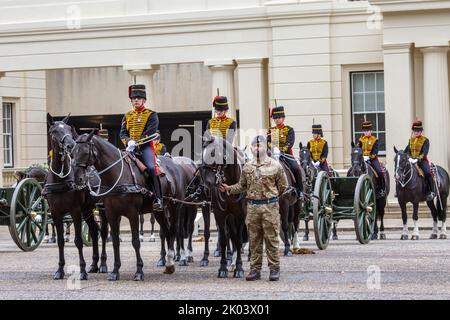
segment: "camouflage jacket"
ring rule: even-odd
[[[288,184],[285,173],[281,165],[275,160],[267,156],[262,162],[258,163],[255,159],[249,162],[244,165],[243,172],[238,183],[231,186],[229,193],[232,194],[236,194],[244,192],[247,192],[247,199],[257,200],[268,199],[282,195],[287,188]]]

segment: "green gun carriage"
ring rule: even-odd
[[[358,177],[331,177],[325,172],[319,172],[315,182],[312,203],[313,201],[313,215],[315,239],[318,248],[322,250],[328,246],[331,234],[333,222],[349,219],[354,221],[355,232],[358,240],[361,244],[368,244],[373,233],[376,215],[376,199],[375,188],[370,177],[366,174]]]

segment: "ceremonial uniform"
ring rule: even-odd
[[[277,277],[270,280],[278,280],[280,267],[279,244],[279,232],[280,222],[278,197],[282,195],[286,190],[288,185],[287,179],[282,166],[274,159],[265,155],[262,157],[255,157],[244,165],[243,172],[238,183],[230,187],[229,194],[236,194],[246,192],[247,196],[247,213],[246,222],[249,234],[249,242],[251,254],[250,266],[251,270],[250,275],[256,275],[252,280],[255,280],[260,277],[260,272],[262,268],[263,252],[263,240],[266,247],[266,253],[271,274]],[[260,139],[258,142],[266,143],[265,138],[259,135]]]
[[[366,136],[364,134],[359,138],[358,145],[362,150],[364,157],[368,157],[371,165],[377,173],[378,179],[377,178],[379,188],[378,193],[379,198],[385,196],[385,184],[384,171],[378,157],[379,143],[377,138],[374,135]],[[372,123],[369,121],[364,121],[362,124],[362,130],[367,131],[372,130]]]
[[[424,171],[425,177],[427,181],[428,191],[427,200],[431,201],[434,197],[433,188],[434,183],[432,173],[428,156],[430,145],[429,139],[421,134],[417,137],[411,137],[407,146],[405,149],[405,152],[409,153],[413,159],[417,160],[419,167]],[[415,121],[412,126],[412,130],[422,132],[423,130],[422,121]]]
[[[149,109],[142,105],[141,107],[127,112],[123,118],[120,133],[120,138],[125,146],[129,147],[138,140],[152,135],[156,133],[159,123],[159,119],[157,113]],[[153,142],[148,142],[136,147],[141,152],[143,161],[148,171],[151,183],[156,199],[161,203],[161,192],[156,170],[156,157],[154,149]],[[146,99],[145,85],[132,85],[129,89],[129,97],[131,99],[136,97]]]
[[[213,136],[218,136],[222,138],[227,140],[228,142],[232,143],[236,132],[237,126],[236,121],[226,116],[221,117],[214,117],[208,121],[206,129],[209,134]],[[227,99],[225,96],[216,96],[213,101],[213,106],[216,111],[224,111],[229,109]]]
[[[154,142],[154,148],[156,155],[165,155],[167,153],[167,149],[165,145],[159,141],[161,136],[159,130],[157,130],[158,137],[157,141]]]
[[[318,163],[318,168],[323,171],[326,171],[331,176],[332,174],[327,162],[328,150],[328,146],[327,141],[323,137],[323,133],[321,124],[313,124],[312,129],[312,133],[321,135],[316,139],[312,139],[308,142],[307,147],[311,154],[314,163]]]
[[[283,124],[271,127],[269,130],[267,135],[268,147],[270,149],[277,147],[282,153],[288,155],[284,157],[279,158],[286,163],[292,172],[295,178],[295,185],[298,195],[301,195],[303,191],[303,187],[301,174],[300,167],[296,160],[293,157],[292,148],[295,142],[295,132],[293,128],[283,123]],[[284,106],[279,106],[272,109],[271,114],[271,119],[285,118]]]

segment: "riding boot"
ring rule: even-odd
[[[297,195],[297,198],[302,199],[303,197],[303,186],[300,172],[298,170],[295,174],[296,184],[295,182],[295,187]]]
[[[378,177],[378,185],[379,187],[377,195],[378,198],[382,198],[386,196],[385,181],[383,174]]]
[[[153,175],[151,179],[153,189],[154,193],[154,197],[153,210],[156,211],[162,211],[163,209],[163,204],[161,187],[158,176],[157,175]]]
[[[433,191],[434,189],[434,181],[432,175],[429,175],[427,178],[427,187],[428,187],[426,200],[428,201],[432,201],[436,195],[435,194]]]

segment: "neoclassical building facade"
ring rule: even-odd
[[[310,137],[312,122],[321,123],[330,146],[329,160],[335,168],[344,169],[350,165],[350,145],[360,134],[360,124],[364,116],[372,120],[381,143],[381,152],[389,170],[393,170],[393,147],[404,148],[408,140],[412,121],[418,118],[424,120],[425,132],[431,141],[431,159],[448,169],[450,165],[449,47],[450,35],[450,0],[382,0],[360,1],[334,0],[167,0],[122,0],[82,1],[31,0],[13,1],[6,0],[0,3],[0,103],[3,117],[0,161],[6,185],[8,172],[15,168],[46,161],[47,147],[45,113],[61,116],[71,113],[76,121],[112,123],[128,110],[127,87],[131,82],[145,83],[149,89],[149,105],[161,114],[163,138],[170,140],[170,132],[181,126],[190,127],[198,117],[207,118],[211,112],[211,100],[219,87],[221,94],[228,96],[231,107],[230,113],[238,119],[239,128],[243,130],[265,130],[269,125],[269,108],[276,104],[285,106],[288,123],[295,128],[297,141],[305,143]],[[235,142],[243,147],[248,143],[248,138],[241,134]]]

